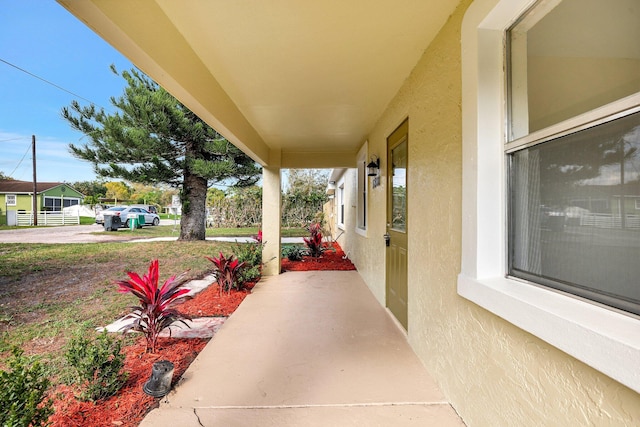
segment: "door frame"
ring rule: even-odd
[[[409,123],[407,118],[386,138],[387,163],[386,226],[386,235],[389,239],[389,244],[385,252],[385,305],[406,331],[408,331],[408,164]],[[393,192],[394,166],[392,162],[392,151],[403,143],[406,145],[405,187],[404,230],[401,231],[393,228],[392,218],[394,214],[393,210]],[[392,266],[404,266],[397,271],[393,271]]]

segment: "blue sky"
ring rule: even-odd
[[[0,171],[16,179],[28,181],[32,179],[31,136],[36,135],[37,181],[71,182],[97,179],[90,164],[74,158],[68,151],[68,144],[81,142],[82,134],[73,130],[61,117],[60,110],[75,99],[85,105],[89,104],[83,98],[110,110],[109,97],[121,95],[125,85],[124,80],[111,72],[109,66],[114,63],[119,71],[133,67],[129,61],[53,0],[0,0]],[[10,66],[6,62],[21,68],[74,94],[70,94]]]

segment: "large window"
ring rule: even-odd
[[[640,217],[635,211],[635,201],[640,195],[640,113],[635,105],[621,106],[617,101],[640,91],[640,11],[636,0],[618,0],[612,3],[595,0],[540,1],[508,31],[508,99],[510,108],[507,147],[509,171],[509,271],[511,275],[568,292],[635,313],[640,314],[640,262]]]
[[[61,212],[63,208],[80,204],[80,200],[76,198],[67,198],[44,196],[44,211],[57,212]]]
[[[640,262],[640,217],[635,209],[635,201],[640,195],[640,112],[517,151],[510,155],[511,184],[510,189],[510,273],[517,276],[640,314]]]
[[[640,393],[640,376],[634,375],[640,355],[639,317],[592,301],[605,293],[590,289],[588,299],[573,296],[591,286],[577,266],[560,266],[547,263],[550,258],[582,259],[586,252],[609,247],[606,259],[590,262],[602,277],[608,271],[621,277],[616,269],[636,268],[618,260],[611,267],[606,262],[631,254],[635,233],[627,220],[638,193],[631,194],[630,183],[637,180],[629,130],[640,105],[639,71],[625,71],[639,66],[640,50],[637,0],[585,1],[474,0],[467,10],[462,28],[462,107],[463,161],[461,270],[457,280],[459,295]],[[589,225],[583,221],[602,217],[614,227],[623,201],[625,227],[611,228]],[[590,247],[582,248],[569,240],[577,226],[590,233],[583,237]],[[621,131],[626,149],[615,148],[611,135]],[[571,171],[586,174],[585,165],[593,165],[590,176],[568,178]],[[546,286],[525,285],[516,270],[530,274],[526,281]],[[587,158],[599,152],[609,157],[605,162]],[[582,43],[571,47],[568,41],[582,35]],[[559,284],[571,286],[564,293],[552,288]],[[610,147],[602,152],[595,148],[597,141]],[[626,305],[622,291],[612,298]],[[569,5],[573,11],[569,18],[561,12]],[[574,62],[582,62],[584,66],[568,68]],[[511,175],[509,192],[504,177]],[[551,47],[544,56],[541,46]],[[505,121],[505,105],[508,109],[509,121]],[[602,67],[585,66],[588,62]],[[524,13],[533,6],[533,13]]]

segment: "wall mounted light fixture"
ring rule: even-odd
[[[367,175],[373,178],[372,183],[372,187],[374,188],[380,185],[380,159],[376,155],[372,155],[368,164],[366,165],[367,169]]]
[[[378,176],[378,174],[380,166],[380,161],[378,157],[374,155],[370,157],[370,161],[367,165],[368,176],[374,176],[372,177]]]

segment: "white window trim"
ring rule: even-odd
[[[549,289],[506,278],[506,195],[504,153],[505,130],[504,31],[535,1],[531,0],[476,0],[470,6],[463,21],[462,32],[463,155],[462,246],[461,272],[458,278],[458,294],[636,391],[640,393],[640,372],[637,368],[637,362],[640,358],[640,320],[635,317]]]
[[[81,202],[79,198],[75,197],[71,197],[53,196],[44,196],[44,198],[43,202],[46,207],[46,203],[47,199],[56,200],[60,200],[61,207],[60,205],[61,211],[65,208],[64,203],[64,201],[76,201],[76,204],[81,204]]]
[[[369,206],[370,191],[369,190],[369,178],[366,174],[366,164],[365,167],[365,173],[364,184],[366,195],[364,210],[365,223],[365,227],[360,227],[359,224],[360,209],[359,205],[360,201],[360,191],[363,189],[358,188],[359,172],[360,174],[359,165],[356,169],[356,178],[355,176],[356,183],[355,187],[357,192],[356,197],[356,212],[357,216],[355,226],[355,232],[364,237],[368,236],[367,230],[368,226]],[[365,164],[367,160],[368,142],[365,142],[359,151],[356,158],[357,158],[358,165],[364,162]]]
[[[345,225],[347,212],[346,207],[345,179],[343,175],[338,182],[337,187],[337,205],[337,217],[336,224],[338,229],[345,230]],[[342,207],[342,212],[340,211]]]
[[[17,195],[15,194],[5,194],[5,204],[8,206],[17,206]],[[13,197],[13,203],[9,203],[9,198],[12,197]]]

